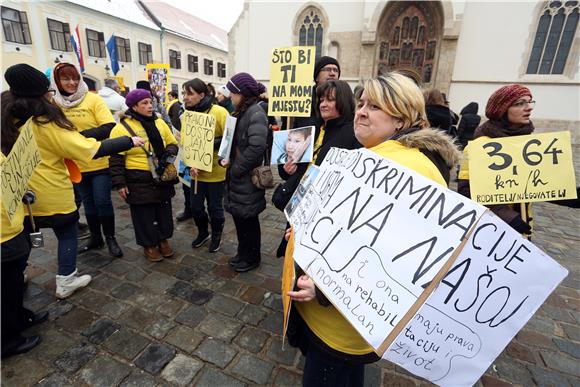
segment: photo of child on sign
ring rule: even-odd
[[[288,130],[274,132],[271,160],[271,165],[280,164],[284,164],[288,162],[295,163],[302,163],[311,162],[313,158],[314,137],[313,135],[314,127],[310,126]]]
[[[147,74],[147,78],[151,86],[151,92],[158,97],[160,102],[163,104],[167,104],[167,94],[169,90],[169,64],[146,64]]]

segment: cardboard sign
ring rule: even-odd
[[[309,163],[313,161],[313,157],[315,126],[304,127],[273,132],[273,141],[271,155],[271,165],[284,164],[289,161],[295,163]]]
[[[417,375],[443,386],[472,386],[527,322],[556,287],[567,276],[567,270],[545,254],[492,213],[488,211],[479,221],[465,246],[457,258],[454,266],[446,275],[438,287],[389,348],[383,357]]]
[[[218,158],[224,160],[229,160],[231,149],[233,142],[233,136],[234,136],[237,119],[237,117],[227,116],[224,131],[218,152]]]
[[[36,167],[40,164],[41,160],[39,149],[34,137],[31,123],[32,117],[21,127],[19,136],[10,153],[3,161],[1,173],[2,201],[9,221],[12,222],[14,215],[21,204],[23,195],[26,190],[29,181]]]
[[[184,163],[189,167],[205,171],[211,172],[213,163],[213,149],[216,120],[215,116],[191,111],[185,111],[181,117],[182,134],[181,135],[181,148],[182,152],[181,156]]]
[[[271,115],[302,117],[309,117],[313,108],[312,103],[312,97],[315,87],[314,85],[313,74],[315,59],[315,47],[299,46],[293,47],[273,49],[270,64],[270,87],[268,109],[268,114]]]
[[[453,262],[455,252],[485,208],[415,172],[366,149],[350,151],[332,148],[326,156],[317,176],[296,208],[292,211],[291,222],[295,230],[295,260],[314,281],[317,286],[370,345],[381,355],[403,327],[414,314],[406,314],[415,305],[422,305],[432,288],[427,288],[437,275],[442,276],[446,271],[442,271]]]
[[[576,198],[576,186],[572,156],[570,132],[554,132],[548,133],[498,138],[480,138],[469,143],[468,148],[471,197],[477,202],[486,205],[506,203],[536,202],[557,200],[572,199]]]
[[[151,88],[151,92],[159,97],[160,102],[165,105],[168,103],[168,94],[170,90],[169,81],[169,71],[170,67],[169,64],[147,64],[146,67],[147,74],[147,78],[150,84]]]

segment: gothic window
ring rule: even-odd
[[[298,35],[298,45],[303,46],[316,46],[316,59],[319,59],[322,55],[322,45],[324,38],[324,28],[322,20],[319,14],[320,14],[319,10],[313,7],[308,7],[301,15],[298,19],[299,32]]]
[[[568,57],[577,28],[580,9],[580,1],[549,1],[542,9],[530,55],[526,72],[528,74],[563,74]]]
[[[398,6],[393,11],[384,21],[383,38],[377,48],[378,52],[378,62],[377,67],[379,75],[401,68],[414,68],[423,78],[424,83],[430,83],[436,58],[439,33],[436,27],[432,9],[428,2],[410,2],[400,1]]]

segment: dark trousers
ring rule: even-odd
[[[259,216],[247,218],[241,218],[233,217],[237,234],[238,244],[237,254],[241,260],[250,263],[259,263],[261,260],[261,231],[260,229]]]
[[[86,215],[94,215],[102,217],[107,216],[114,216],[114,212],[111,197],[111,191],[112,187],[111,178],[108,172],[104,173],[83,175],[81,182],[77,184],[77,188],[81,195]]]
[[[31,247],[26,236],[26,232],[24,231],[14,238],[1,244],[0,248],[2,261],[1,266],[1,329],[2,353],[18,340],[23,329],[25,320],[31,312],[23,307],[24,285],[24,272],[30,252]]]
[[[207,210],[212,221],[221,220],[225,219],[223,205],[223,199],[225,187],[225,182],[198,182],[197,189],[197,194],[191,189],[191,212],[194,218],[206,216],[205,202],[207,201]]]
[[[303,375],[303,387],[362,387],[364,384],[364,364],[354,364],[345,359],[334,358],[323,352],[315,345],[310,345],[306,354]]]
[[[191,198],[192,192],[190,188],[186,184],[182,184],[182,186],[184,197],[184,211],[187,215],[191,210]]]
[[[141,246],[146,247],[158,246],[160,241],[171,238],[173,231],[173,224],[172,205],[169,199],[160,203],[156,203],[139,205],[131,204],[130,207],[131,216],[136,238],[136,243]]]

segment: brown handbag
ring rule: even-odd
[[[268,152],[267,148],[266,148],[262,165],[255,168],[250,173],[252,182],[255,187],[259,189],[270,189],[274,187],[274,180],[269,161]]]

